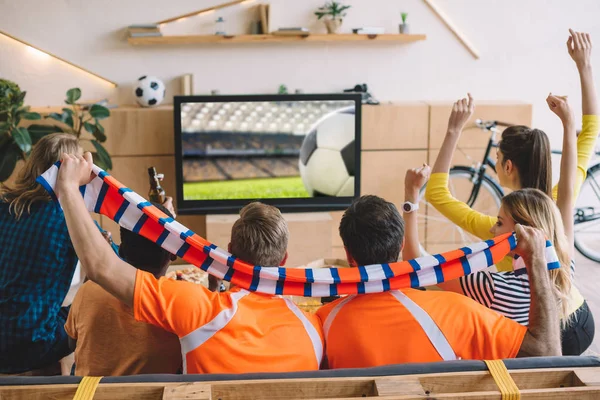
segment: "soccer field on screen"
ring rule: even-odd
[[[214,200],[237,199],[278,198],[305,198],[310,197],[303,184],[300,176],[296,177],[288,177],[257,179],[244,179],[223,181],[203,182],[192,182],[184,183],[183,191],[185,200]]]

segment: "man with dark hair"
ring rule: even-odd
[[[390,260],[397,261],[404,243],[404,221],[394,205],[377,196],[365,195],[354,201],[344,214],[340,224],[339,231],[343,241],[348,259],[354,260],[354,266],[376,264]],[[348,252],[352,248],[352,255]]]
[[[70,343],[75,352],[76,375],[85,376],[105,376],[168,373],[176,373],[181,370],[182,364],[180,345],[177,336],[152,325],[135,320],[132,309],[121,302],[92,281],[88,281],[79,289],[72,304],[65,328],[70,338]],[[119,257],[139,269],[148,272],[158,279],[164,276],[174,256],[151,241],[126,229],[120,228],[121,244],[119,248]],[[160,204],[153,204],[167,215],[172,216],[171,212]]]
[[[531,319],[529,327],[522,326],[464,296],[448,292],[407,289],[343,297],[322,307],[316,313],[323,324],[329,368],[357,368],[409,362],[426,362],[459,359],[499,359],[526,356],[560,355],[560,348],[558,316],[545,261],[545,239],[539,231],[517,225],[518,242],[517,253],[524,257],[530,276],[535,276],[536,283],[532,285]],[[350,267],[373,264],[396,262],[403,247],[405,224],[395,205],[375,196],[364,196],[354,202],[345,212],[340,224],[340,234],[344,244]],[[404,208],[408,235],[417,235],[415,211],[419,188],[423,185],[423,169],[415,169],[407,174],[407,187]]]

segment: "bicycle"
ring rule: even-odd
[[[496,216],[505,192],[495,177],[496,162],[490,155],[492,148],[497,147],[496,138],[499,132],[498,127],[506,127],[514,125],[499,121],[484,121],[477,119],[474,128],[478,128],[490,134],[490,138],[486,147],[482,161],[476,162],[462,150],[458,148],[467,158],[474,161],[471,166],[463,165],[456,165],[450,169],[448,185],[453,196],[462,201],[474,209],[487,215]],[[600,242],[598,234],[600,234],[600,159],[589,167],[574,209],[575,235],[575,248],[583,255],[593,261],[600,262]],[[424,188],[421,188],[420,207],[426,212],[420,215],[425,234],[425,244],[431,253],[436,251],[431,247],[440,246],[447,248],[465,245],[480,240],[462,229],[440,214],[424,200]],[[551,154],[563,154],[558,150],[553,150]],[[600,151],[595,151],[596,155],[600,155]]]

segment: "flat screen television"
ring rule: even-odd
[[[175,96],[174,104],[177,197],[178,213],[185,214],[237,213],[245,204],[256,200],[276,206],[284,212],[344,210],[360,192],[361,104],[360,94],[295,94],[286,95]]]

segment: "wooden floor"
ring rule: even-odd
[[[594,316],[596,325],[596,332],[594,341],[592,345],[585,354],[596,355],[600,355],[600,264],[589,260],[577,253],[576,254],[576,284],[579,289],[586,300]]]

